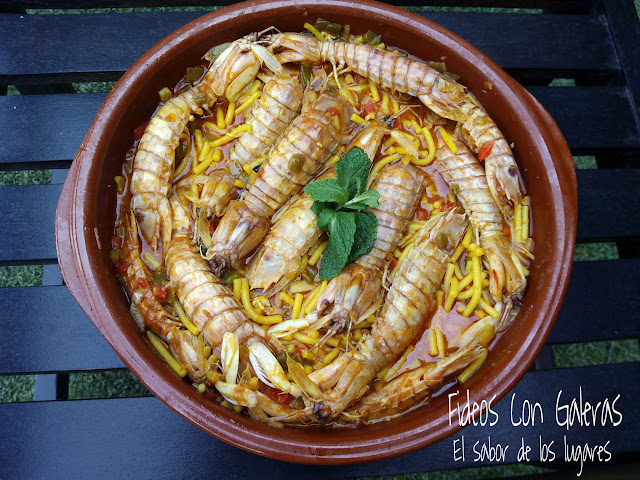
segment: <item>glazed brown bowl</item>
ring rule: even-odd
[[[134,129],[149,118],[157,105],[159,89],[176,83],[188,66],[195,65],[210,47],[274,25],[282,31],[302,31],[304,22],[321,17],[343,24],[350,24],[353,32],[373,31],[382,35],[386,43],[404,49],[424,60],[446,58],[448,69],[461,75],[461,82],[475,94],[511,142],[532,204],[535,256],[522,308],[513,325],[497,341],[481,370],[465,384],[473,400],[503,397],[527,371],[547,338],[562,301],[569,277],[576,230],[576,181],[572,158],[561,132],[547,112],[522,87],[475,48],[443,28],[419,16],[394,7],[365,0],[324,0],[320,3],[272,0],[247,2],[203,16],[168,36],[143,56],[123,76],[102,105],[79,150],[66,181],[57,210],[56,233],[59,262],[69,290],[124,362],[161,401],[191,422],[217,438],[251,452],[278,459],[305,463],[334,464],[380,459],[417,449],[440,439],[459,429],[455,422],[449,425],[446,394],[435,398],[425,405],[393,420],[346,430],[287,427],[279,430],[229,410],[200,395],[189,383],[175,375],[154,351],[129,314],[129,306],[108,255],[114,223],[115,199],[114,176],[119,174],[125,153],[132,144]]]

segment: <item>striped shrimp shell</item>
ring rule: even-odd
[[[266,154],[289,124],[300,112],[303,95],[302,80],[297,76],[286,76],[288,77],[270,79],[265,85],[260,97],[252,106],[246,118],[246,124],[251,125],[252,129],[242,134],[234,144],[229,153],[229,159],[241,167],[251,163],[257,158]]]

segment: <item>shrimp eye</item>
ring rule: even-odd
[[[517,172],[515,167],[512,166],[508,168],[508,172],[510,176],[515,177]]]
[[[447,247],[449,243],[449,239],[447,235],[441,232],[436,235],[436,245],[437,245],[439,249],[444,251]]]

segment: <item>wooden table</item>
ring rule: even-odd
[[[620,259],[575,262],[565,303],[547,344],[535,366],[495,408],[501,420],[493,427],[472,426],[430,447],[387,461],[340,467],[309,467],[274,461],[243,452],[201,432],[152,397],[68,401],[68,373],[124,368],[122,364],[65,288],[56,261],[53,228],[55,209],[66,171],[105,94],[74,92],[70,82],[114,81],[155,42],[204,12],[187,11],[52,15],[28,14],[26,8],[91,8],[99,6],[149,6],[145,0],[54,1],[36,0],[0,3],[0,167],[6,170],[53,169],[51,185],[0,186],[0,203],[7,207],[0,219],[0,261],[2,265],[44,264],[43,286],[0,289],[0,375],[37,374],[35,402],[0,404],[0,478],[147,478],[254,477],[339,478],[516,463],[522,437],[531,448],[530,463],[539,462],[539,437],[555,454],[557,462],[539,464],[574,475],[580,470],[580,462],[564,462],[563,441],[573,445],[606,445],[610,460],[585,464],[586,474],[597,475],[614,465],[623,472],[631,472],[640,450],[640,362],[555,369],[551,344],[640,338],[640,263],[638,241],[640,234],[640,121],[640,27],[632,0],[494,1],[491,6],[544,8],[544,13],[490,13],[473,11],[421,12],[476,45],[528,88],[554,116],[575,155],[594,155],[599,168],[578,170],[579,202],[578,243],[616,241]],[[557,396],[562,389],[559,406],[579,396],[581,386],[583,399],[595,403],[608,399],[622,415],[621,425],[559,427],[555,418]],[[516,424],[524,401],[541,403],[545,421],[532,427],[513,426],[509,411],[513,400]],[[494,444],[509,445],[505,461],[474,460],[473,444],[478,450],[490,437]],[[575,87],[549,87],[553,78],[574,78]],[[463,461],[454,457],[464,435],[466,457]],[[7,85],[16,85],[22,96],[6,96]],[[172,5],[198,5],[206,2],[173,0]],[[484,6],[485,1],[464,0],[464,6]]]

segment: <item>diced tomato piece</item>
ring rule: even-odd
[[[118,236],[119,235],[114,235],[112,238],[112,248],[118,248],[122,247],[123,241],[122,237]]]
[[[140,277],[139,276],[138,281],[139,286],[145,289],[149,287],[149,284],[146,278]]]
[[[395,268],[397,264],[397,260],[395,259],[393,259],[390,263],[389,267],[389,271],[391,271]]]
[[[158,285],[154,285],[152,288],[155,297],[161,302],[167,299],[167,290],[165,286]]]
[[[442,205],[441,210],[441,211],[445,211],[453,209],[456,205],[456,203],[454,202],[446,202]]]
[[[289,394],[272,387],[268,386],[262,392],[267,396],[273,401],[281,405],[285,405],[290,407],[293,397]]]
[[[416,213],[415,218],[420,221],[426,220],[428,219],[430,215],[429,211],[421,206],[417,209]]]
[[[478,158],[480,161],[484,161],[489,155],[494,145],[494,141],[488,141],[483,144],[478,153]]]
[[[369,103],[364,107],[363,112],[363,116],[365,117],[371,113],[372,113],[376,112],[378,108],[377,104],[373,103]]]
[[[134,140],[140,140],[149,124],[149,122],[148,121],[139,125],[134,131]]]
[[[126,274],[128,266],[125,260],[121,258],[116,265],[117,274],[122,276]]]

